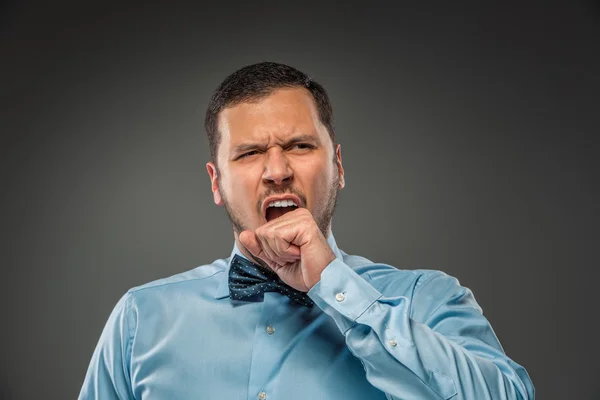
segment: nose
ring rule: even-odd
[[[289,164],[286,156],[282,149],[277,147],[271,148],[266,154],[263,177],[263,181],[268,184],[275,184],[279,185],[290,182],[293,176],[293,172]]]

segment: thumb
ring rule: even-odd
[[[261,258],[262,248],[256,237],[253,231],[248,230],[242,231],[239,236],[239,239],[242,245],[254,256],[260,259]]]

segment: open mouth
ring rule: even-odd
[[[286,199],[288,200],[283,200],[271,201],[267,206],[265,213],[265,217],[268,223],[269,222],[285,214],[298,208],[297,203],[293,200]]]

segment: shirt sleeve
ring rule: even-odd
[[[134,399],[131,389],[129,370],[133,332],[134,328],[133,324],[131,301],[131,294],[127,293],[121,298],[113,310],[103,330],[90,362],[78,399],[83,400],[93,399],[112,400]]]
[[[507,357],[488,322],[469,289],[461,286],[456,279],[440,271],[431,271],[409,296],[385,296],[338,258],[322,271],[321,280],[307,293],[323,311],[332,317],[345,337],[348,348],[363,363],[368,381],[391,399],[474,399],[483,400],[534,399],[534,387],[525,369]],[[384,278],[387,287],[394,287],[393,280],[406,277],[397,270],[390,267]]]

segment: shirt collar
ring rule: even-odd
[[[220,280],[221,280],[216,293],[215,296],[216,299],[221,299],[229,296],[229,292],[228,279],[230,262],[234,255],[237,255],[246,259],[248,259],[242,253],[239,249],[236,242],[234,241],[233,249],[229,258],[225,259],[227,266],[223,274],[220,274]],[[333,233],[330,234],[327,240],[328,243],[335,255],[337,259],[342,259],[343,257],[341,250],[337,246]]]

